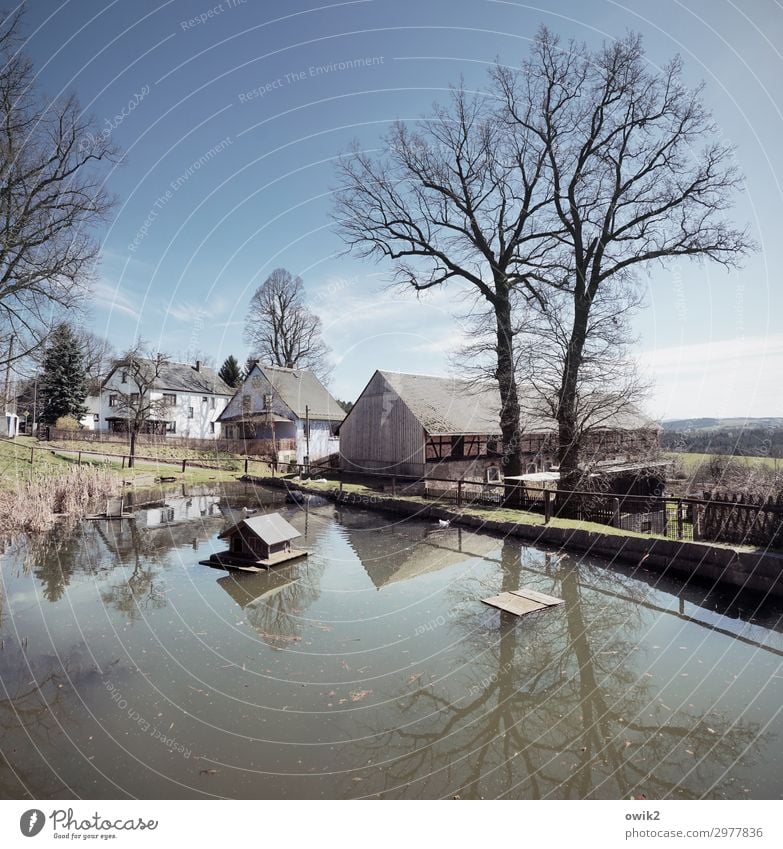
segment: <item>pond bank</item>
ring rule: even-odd
[[[493,519],[491,510],[469,509],[455,510],[429,503],[420,498],[382,495],[374,492],[307,485],[285,479],[247,475],[242,480],[255,484],[280,488],[289,488],[328,498],[339,504],[356,506],[396,515],[436,520],[443,519],[455,524],[516,537],[532,543],[558,547],[568,551],[600,556],[631,565],[642,565],[653,570],[689,578],[693,576],[716,583],[783,598],[783,554],[704,543],[672,540],[657,537],[628,534],[613,528],[610,532],[513,520]]]

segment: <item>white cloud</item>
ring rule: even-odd
[[[119,287],[104,280],[99,280],[92,287],[92,304],[110,312],[118,312],[136,320],[140,319],[140,310],[135,300],[126,291],[121,291]]]
[[[741,337],[675,346],[644,352],[639,357],[639,362],[656,383],[654,402],[656,414],[664,418],[707,416],[783,416],[783,334],[767,337]]]

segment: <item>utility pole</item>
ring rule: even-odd
[[[305,429],[306,451],[306,456],[305,460],[308,473],[309,475],[310,457],[310,431],[309,410],[309,406],[306,405]]]
[[[8,348],[6,370],[5,376],[3,398],[3,415],[7,416],[12,413],[10,406],[10,386],[11,364],[13,353],[13,336],[9,338]],[[12,424],[13,418],[8,423],[8,432],[4,435],[12,436],[16,436],[16,427]]]

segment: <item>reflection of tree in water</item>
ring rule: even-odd
[[[279,648],[301,640],[301,628],[306,623],[307,609],[320,597],[320,581],[326,565],[309,557],[289,565],[254,574],[231,571],[216,582],[243,608],[248,621],[264,642],[274,648]]]
[[[58,777],[55,764],[62,764],[72,751],[72,746],[63,733],[61,724],[73,706],[73,691],[94,682],[98,673],[83,663],[82,653],[77,647],[65,661],[53,656],[40,657],[29,666],[20,649],[6,643],[0,653],[0,798],[47,798],[68,797],[72,795],[67,783]]]
[[[48,601],[55,602],[60,600],[76,573],[95,574],[98,570],[100,543],[92,529],[84,523],[59,522],[51,533],[43,534],[31,534],[23,539],[20,543],[22,550],[20,557],[25,569],[31,572],[41,584],[43,597]]]
[[[555,581],[549,592],[564,599],[565,605],[520,618],[498,611],[500,622],[495,635],[470,631],[460,644],[465,666],[473,677],[461,698],[424,688],[398,701],[405,726],[375,734],[372,753],[379,744],[384,748],[384,790],[391,795],[429,796],[447,792],[466,797],[574,798],[625,797],[637,793],[654,799],[668,796],[698,798],[716,777],[760,749],[759,725],[711,712],[709,725],[681,711],[669,714],[665,721],[656,720],[653,705],[657,696],[651,678],[639,677],[631,662],[637,639],[641,610],[607,595],[600,602],[584,600],[580,578],[591,568],[563,556],[546,555],[545,570]],[[519,545],[507,542],[502,546],[502,592],[522,587]],[[623,596],[632,591],[627,580],[621,579]]]
[[[110,584],[109,588],[101,592],[101,597],[104,603],[113,607],[126,615],[129,621],[135,621],[143,617],[145,611],[166,607],[165,582],[162,566],[161,557],[167,549],[161,550],[152,535],[139,531],[134,521],[125,524],[126,537],[130,539],[132,555],[130,575],[125,571],[121,579]],[[119,545],[112,545],[120,560]],[[127,564],[128,559],[127,555],[121,559]],[[123,542],[127,549],[127,538]]]

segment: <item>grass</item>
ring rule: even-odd
[[[0,440],[0,491],[14,491],[32,481],[62,477],[78,466],[78,457],[61,449],[51,448],[49,443],[40,443],[32,437],[17,437],[14,441]],[[183,475],[180,466],[154,461],[138,461],[133,469],[123,469],[121,459],[109,460],[83,455],[81,466],[105,470],[119,481],[132,481],[138,478],[148,482],[150,475],[157,477],[175,477],[177,481],[198,483],[199,482],[235,480],[241,470],[238,463],[233,469],[219,469],[188,467]],[[30,448],[40,447],[46,450],[33,450],[34,462],[30,464]]]
[[[218,462],[236,461],[236,456],[226,452],[196,450],[165,444],[146,444],[139,442],[136,451],[137,455],[156,458],[161,460],[184,459],[207,462]],[[115,455],[128,455],[129,447],[127,442],[108,441],[104,442],[98,442],[74,440],[46,442],[40,444],[47,447],[59,448],[65,451],[79,451]]]
[[[466,506],[459,508],[452,502],[439,502],[435,499],[427,499],[421,496],[397,494],[393,496],[388,492],[381,492],[360,484],[343,483],[343,490],[372,498],[391,498],[415,503],[430,507],[439,506],[459,513],[478,517],[485,521],[498,521],[529,526],[545,526],[544,516],[538,513],[502,508]],[[598,523],[552,517],[547,526],[561,529],[581,530],[615,536],[666,539],[666,537],[630,531]],[[329,491],[335,489],[340,485],[336,482],[317,483],[302,480],[301,484],[309,490]]]
[[[763,467],[775,470],[783,468],[783,460],[776,458],[767,457],[718,455],[680,452],[665,452],[665,458],[673,460],[679,460],[687,474],[692,474],[699,466],[709,463],[713,458],[728,459],[750,468]]]

